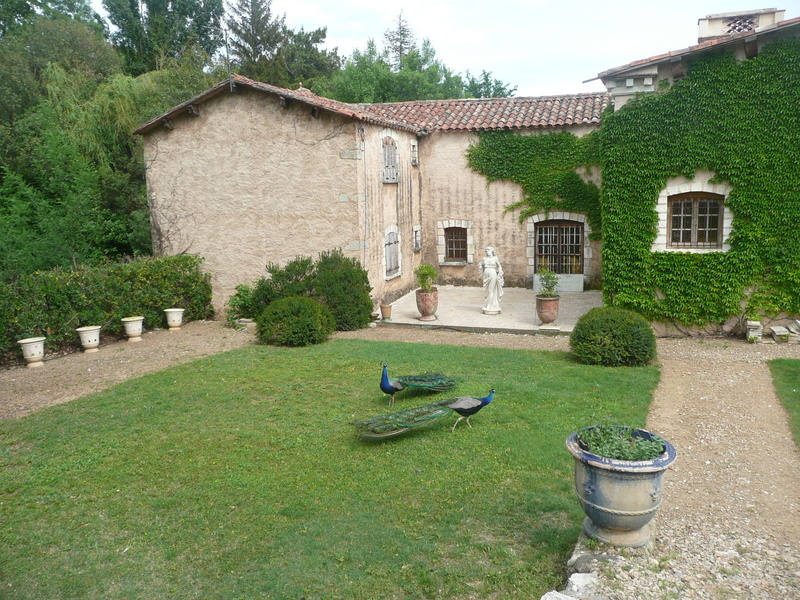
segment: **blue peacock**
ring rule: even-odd
[[[353,423],[362,439],[375,440],[396,436],[404,433],[412,429],[426,425],[435,420],[450,414],[455,413],[459,415],[451,430],[453,432],[460,421],[465,420],[471,429],[470,417],[492,402],[495,391],[493,388],[487,396],[482,398],[467,396],[445,399],[423,406],[403,410],[387,415],[378,416]]]
[[[452,377],[446,376],[440,373],[430,373],[389,378],[388,373],[388,365],[384,362],[382,365],[382,375],[380,383],[380,389],[390,397],[389,404],[394,404],[394,394],[407,388],[412,388],[425,389],[433,391],[446,391],[451,389],[455,386],[456,380]]]

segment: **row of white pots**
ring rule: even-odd
[[[22,339],[17,342],[21,347],[24,358],[29,368],[35,368],[43,365],[45,336]],[[99,348],[101,325],[80,327],[76,329],[85,353],[97,352]],[[121,318],[129,342],[136,342],[141,341],[144,317],[140,316]],[[180,308],[165,309],[169,331],[179,331],[182,325],[184,309]]]

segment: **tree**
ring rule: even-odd
[[[88,0],[4,0],[0,5],[0,37],[14,30],[22,27],[32,22],[39,14],[49,18],[67,18],[94,25],[99,31],[103,29],[102,19],[91,7]]]
[[[490,72],[483,70],[479,78],[475,78],[467,71],[465,76],[466,78],[465,90],[467,97],[482,98],[491,98],[512,97],[516,91],[517,86],[512,87],[497,79],[493,79]]]
[[[393,68],[398,72],[402,67],[402,59],[417,48],[413,32],[408,23],[403,17],[401,11],[398,16],[397,25],[395,29],[387,30],[384,35],[389,61]]]
[[[307,86],[318,77],[330,74],[340,67],[340,60],[335,49],[331,52],[321,49],[327,34],[326,27],[307,32],[303,29],[294,31],[285,25],[285,16],[273,16],[271,10],[271,0],[237,0],[236,4],[228,6],[232,15],[226,22],[231,35],[230,44],[234,68],[241,74],[256,80],[283,87],[289,87],[302,82]]]
[[[491,74],[484,71],[481,79],[472,78],[467,72],[467,82],[437,59],[435,51],[430,41],[426,39],[418,47],[411,30],[401,13],[398,18],[397,27],[385,33],[386,46],[380,51],[373,39],[368,40],[366,50],[355,50],[343,67],[332,75],[315,81],[312,89],[318,94],[346,102],[355,103],[395,102],[417,100],[512,95],[515,89],[491,78]]]
[[[103,0],[103,5],[109,14],[109,20],[117,29],[111,36],[112,41],[122,54],[127,72],[134,76],[163,67],[167,59],[180,57],[191,45],[198,45],[210,58],[222,44],[221,21],[224,11],[222,0],[129,0]]]

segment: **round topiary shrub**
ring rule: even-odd
[[[580,317],[570,337],[570,349],[579,361],[586,364],[609,366],[639,366],[648,364],[656,357],[656,340],[651,326],[641,315],[625,309],[610,307],[597,307]]]
[[[287,346],[305,346],[326,341],[334,330],[335,322],[329,310],[316,300],[306,297],[290,296],[271,303],[256,320],[258,339],[263,343]]]

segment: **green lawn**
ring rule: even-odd
[[[795,444],[800,448],[800,360],[792,359],[777,359],[770,362],[771,370],[777,393],[789,415],[789,419]]]
[[[251,346],[133,380],[104,392],[0,425],[0,598],[161,599],[313,599],[533,598],[563,583],[565,562],[579,533],[582,513],[572,488],[572,459],[563,445],[569,432],[598,420],[642,426],[658,375],[658,368],[606,368],[578,365],[564,353],[341,340],[303,349]],[[457,377],[459,384],[449,395],[483,395],[495,387],[495,401],[451,434],[449,417],[407,436],[379,444],[356,440],[351,422],[388,411],[378,384],[383,359],[394,376],[436,369]],[[397,394],[395,410],[422,404],[440,396]]]

